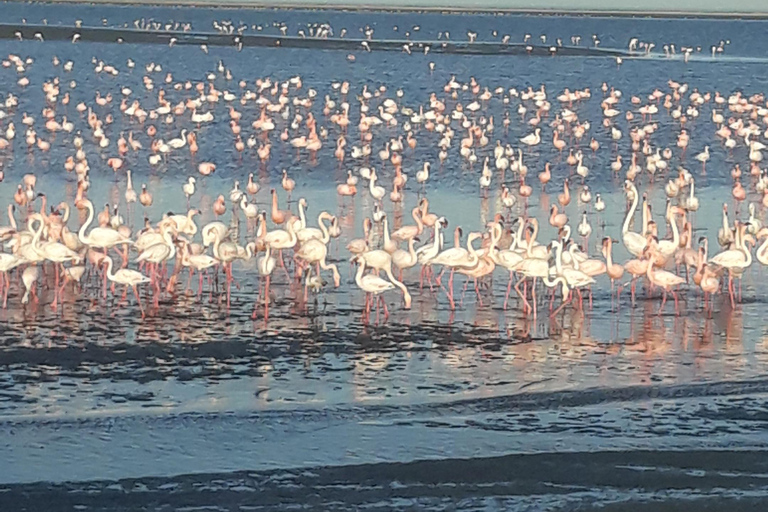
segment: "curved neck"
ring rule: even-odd
[[[365,268],[365,264],[363,259],[362,258],[358,260],[359,263],[355,278],[355,281],[357,285],[361,288],[363,288],[362,283],[362,279]]]
[[[605,253],[606,261],[606,263],[608,267],[612,267],[613,265],[612,252],[612,242],[608,241]]]
[[[537,236],[539,227],[538,226],[538,222],[532,222],[532,224],[534,229],[530,239],[529,238],[527,249],[529,257],[533,256],[531,252],[535,242],[535,240]]]
[[[324,221],[326,217],[325,211],[318,215],[318,220],[319,228],[323,234],[322,239],[323,244],[328,244],[330,240],[330,235],[327,227]],[[385,235],[388,239],[388,231],[389,230],[385,231]]]
[[[744,240],[740,238],[740,248],[745,255],[745,259],[744,268],[749,267],[752,263],[752,256],[751,251]]]
[[[272,195],[272,216],[277,215],[278,211],[278,203],[277,194],[275,191]]]
[[[65,224],[68,222],[70,215],[70,208],[69,204],[65,202],[63,205],[64,213],[62,219],[62,223]]]
[[[634,186],[632,186],[632,190],[634,193],[634,197],[629,211],[625,219],[622,229],[623,233],[629,232],[629,226],[632,219],[635,213],[638,203],[638,199],[637,192]]]
[[[653,276],[652,276],[654,264],[653,258],[649,258],[647,261],[647,266],[646,275],[651,282],[653,282]]]
[[[14,209],[12,204],[8,204],[8,213],[9,221],[11,226],[14,230],[18,230],[17,225],[14,215]]]
[[[176,247],[172,237],[169,229],[167,229],[162,232],[163,239],[170,249],[170,253],[167,258],[168,259],[175,257],[176,253]]]
[[[495,253],[497,249],[498,243],[500,242],[502,234],[502,229],[500,223],[494,223],[492,228],[491,235],[491,245],[490,243],[488,254],[493,258]]]
[[[220,260],[221,260],[219,251],[221,239],[219,233],[213,228],[210,230],[214,232],[214,240],[213,253],[216,258]]]
[[[421,234],[423,230],[423,222],[421,216],[426,212],[421,212],[421,214],[420,215],[420,211],[418,207],[415,207],[412,212],[412,216],[415,221],[417,225],[417,230],[419,234]],[[425,205],[426,207],[426,202]]]
[[[438,251],[440,248],[441,244],[440,223],[439,221],[435,223],[434,230],[434,240],[433,245]]]
[[[764,254],[767,249],[768,251],[768,236],[766,236],[763,242],[759,247],[757,253],[758,251],[758,255],[760,255]]]
[[[670,211],[667,218],[673,233],[673,243],[676,248],[679,244],[679,233],[676,221],[674,217],[674,214]]]
[[[301,227],[303,229],[305,229],[307,225],[306,222],[305,211],[304,206],[302,201],[300,200],[298,205],[299,215]]]
[[[105,259],[107,266],[106,272],[107,276],[110,280],[114,280],[115,275],[113,272],[113,261],[110,257],[106,257]]]
[[[411,300],[411,296],[405,285],[401,281],[397,280],[393,274],[391,268],[391,264],[384,269],[387,276],[391,283],[402,291],[405,299],[406,308],[410,308]]]
[[[579,270],[579,261],[577,257],[576,256],[577,247],[574,243],[569,247],[568,251],[571,256],[571,261],[573,266],[575,270]]]
[[[517,247],[522,247],[523,243],[523,234],[525,226],[525,222],[521,217],[519,220],[519,226],[516,234],[513,238],[513,242],[510,246],[511,251],[513,249],[513,245]]]
[[[44,226],[44,219],[42,217],[33,219],[34,220],[38,220],[38,224],[37,228],[34,232],[32,243],[32,247],[35,248],[39,245],[43,230]]]
[[[263,238],[266,234],[266,220],[265,216],[261,215],[259,215],[256,233],[256,237],[259,238]]]
[[[415,241],[415,237],[413,237],[409,239],[408,244],[408,252],[411,258],[415,260],[417,256],[415,250],[414,245]],[[768,242],[768,238],[766,238],[766,242]]]
[[[388,221],[386,214],[383,218],[383,229],[384,245],[386,246],[390,245],[391,241],[389,230]]]
[[[542,278],[542,279],[546,286],[553,288],[558,284],[562,285],[563,295],[564,298],[567,294],[568,289],[567,287],[567,283],[566,279],[562,276],[557,276],[553,279],[550,280],[550,277],[547,275]]]
[[[293,222],[288,222],[286,228],[287,228],[287,232],[289,235],[289,243],[294,246],[297,242],[297,238],[296,234],[294,230]]]
[[[92,203],[88,200],[85,204],[88,211],[88,216],[84,224],[80,228],[78,234],[80,239],[84,244],[89,245],[88,243],[89,239],[86,234],[86,231],[92,222],[94,217],[94,212]]]

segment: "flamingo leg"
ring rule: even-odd
[[[519,285],[525,282],[525,277],[518,280],[514,287],[518,294],[522,299],[524,304],[523,309],[524,313],[531,309],[526,297],[525,291],[520,290]]]
[[[732,309],[735,309],[734,291],[733,284],[733,280],[732,275],[729,274],[728,283],[729,294],[731,303]]]
[[[506,289],[505,299],[503,308],[506,310],[508,306],[508,301],[511,290],[513,283],[513,274],[511,271],[510,274],[507,288]]]
[[[435,281],[438,286],[441,286],[442,282],[441,280],[443,275],[444,275],[445,269],[445,267],[444,266],[441,270],[441,271],[436,278]]]
[[[137,301],[137,303],[140,309],[142,317],[144,317],[145,313],[142,304],[136,285],[133,285],[132,288]]]
[[[567,298],[563,296],[563,300],[561,304],[555,311],[551,313],[551,317],[555,316],[569,304],[572,300],[572,292],[569,292]]]
[[[226,263],[225,268],[227,284],[227,306],[229,309],[231,302],[231,284],[232,280],[231,269],[231,262],[227,264]]]
[[[280,249],[279,252],[279,257],[280,265],[285,273],[286,277],[289,282],[291,281],[290,275],[287,270],[285,263],[282,249]]]
[[[107,274],[105,270],[103,277],[103,298],[106,299],[107,297]]]
[[[270,285],[270,280],[271,276],[267,274],[265,281],[265,299],[264,297],[265,303],[264,310],[265,324],[268,320],[269,313],[270,295],[269,291]]]
[[[7,303],[8,293],[10,286],[10,279],[7,273],[4,275],[5,283],[4,289],[3,304],[3,308],[7,308]]]

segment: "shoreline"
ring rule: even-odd
[[[358,5],[349,3],[349,0],[308,0],[301,2],[290,0],[271,2],[260,0],[91,0],[47,0],[33,3],[38,4],[95,5],[110,5],[121,6],[130,5],[156,7],[180,7],[265,10],[297,10],[379,12],[391,12],[465,14],[469,13],[509,15],[560,16],[589,17],[634,17],[663,19],[668,18],[697,18],[748,19],[757,20],[768,19],[768,11],[746,10],[740,12],[694,9],[665,9],[661,6],[664,2],[659,1],[659,9],[638,9],[631,5],[624,9],[580,9],[552,7],[536,7],[528,1],[526,6],[499,7],[494,0],[482,0],[472,9],[464,7],[461,2],[450,0],[443,5],[431,5],[427,3],[416,4],[412,1],[399,0],[389,1],[385,4],[369,3]],[[4,0],[9,3],[20,3],[24,0]],[[508,3],[527,3],[523,0],[516,0]]]

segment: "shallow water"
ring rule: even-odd
[[[293,198],[306,197],[311,224],[322,209],[339,216],[344,233],[330,253],[342,271],[342,287],[326,289],[307,303],[276,273],[271,320],[250,320],[258,281],[254,262],[236,264],[231,308],[215,296],[184,296],[184,275],[174,298],[166,298],[142,321],[133,300],[99,299],[93,278],[79,296],[68,289],[61,310],[50,310],[51,293],[43,289],[40,304],[21,305],[16,282],[1,316],[0,342],[0,505],[40,510],[53,500],[85,510],[211,507],[228,510],[248,508],[440,508],[542,510],[663,510],[750,509],[765,500],[766,409],[768,347],[761,318],[768,295],[758,264],[744,278],[742,303],[734,310],[720,298],[711,317],[702,310],[698,291],[684,291],[683,315],[655,315],[660,302],[642,292],[634,308],[625,292],[618,312],[612,305],[607,279],[595,288],[593,308],[532,321],[517,307],[502,309],[507,277],[498,271],[481,304],[471,290],[454,313],[441,292],[418,291],[418,271],[405,273],[415,301],[407,312],[396,295],[387,297],[392,313],[386,324],[361,322],[363,297],[350,279],[345,244],[361,234],[361,220],[373,212],[372,198],[363,190],[346,206],[339,203],[334,188],[357,164],[348,160],[340,167],[332,154],[337,133],[322,116],[322,100],[311,109],[331,132],[314,164],[273,139],[272,159],[263,167],[253,150],[236,153],[224,103],[211,107],[217,120],[198,130],[199,153],[194,161],[187,151],[176,151],[159,167],[150,167],[146,151],[126,156],[136,184],[146,183],[155,197],[149,218],[187,209],[180,185],[200,161],[215,161],[216,174],[200,179],[192,204],[204,210],[198,224],[212,220],[211,202],[254,171],[263,187],[255,199],[266,206],[269,187],[279,188],[282,168],[298,182]],[[73,199],[77,182],[62,169],[75,134],[57,133],[48,153],[28,152],[20,130],[23,111],[40,118],[42,82],[56,76],[77,81],[68,109],[56,111],[86,128],[74,105],[128,86],[144,105],[155,106],[156,96],[141,87],[145,63],[160,63],[165,71],[153,75],[158,88],[168,70],[176,81],[202,80],[222,59],[236,80],[215,79],[216,88],[236,91],[238,79],[303,77],[304,88],[337,97],[330,83],[349,79],[353,91],[386,85],[388,98],[402,88],[404,104],[417,109],[454,74],[462,82],[473,76],[484,86],[524,89],[544,83],[552,95],[568,88],[591,87],[594,98],[574,107],[603,148],[595,155],[586,150],[590,187],[607,200],[605,213],[589,212],[594,231],[589,243],[593,254],[603,234],[619,238],[625,203],[619,177],[608,166],[616,151],[629,156],[628,122],[618,121],[625,135],[616,149],[601,124],[600,84],[604,81],[624,91],[623,111],[631,94],[646,96],[672,79],[703,91],[759,93],[767,70],[760,46],[768,23],[735,21],[413,15],[322,12],[334,27],[386,26],[420,23],[426,41],[447,29],[456,34],[495,23],[554,38],[597,33],[606,47],[625,48],[631,31],[660,44],[701,44],[705,49],[694,60],[629,58],[619,67],[612,58],[355,52],[355,63],[341,50],[211,47],[206,55],[197,46],[1,41],[2,51],[35,59],[26,74],[33,84],[21,91],[15,70],[0,68],[0,90],[19,95],[15,147],[0,156],[6,180],[0,187],[0,205],[10,201],[22,174],[33,171],[50,204]],[[421,130],[416,150],[405,152],[404,170],[412,179],[424,160],[434,162],[426,193],[433,211],[448,215],[451,229],[478,230],[500,210],[498,173],[487,199],[478,194],[478,171],[463,164],[455,144],[444,167],[437,166],[437,135]],[[676,150],[669,167],[685,166],[697,175],[696,236],[707,235],[714,248],[723,197],[730,203],[730,169],[737,161],[747,170],[747,150],[741,145],[731,155],[714,139],[709,103],[689,126],[692,136],[685,161]],[[117,28],[139,16],[191,20],[204,31],[218,11],[151,8],[2,5],[8,22],[79,19],[96,24],[103,15]],[[123,173],[116,180],[106,163],[116,148],[101,149],[86,135],[93,203],[119,203],[126,221],[140,226],[144,210],[125,211]],[[554,177],[546,195],[535,190],[528,211],[542,218],[570,170],[548,143],[524,156],[532,177],[552,161]],[[517,101],[506,107],[496,96],[476,116],[494,116],[496,128],[479,157],[491,154],[496,138],[514,145],[530,130],[517,121]],[[230,18],[255,23],[290,22],[292,30],[318,14],[299,11],[225,11]],[[410,223],[410,211],[418,200],[416,185],[409,185],[402,208],[384,203],[394,225]],[[647,173],[639,181],[650,191],[656,222],[663,224],[665,178],[649,186]],[[664,111],[652,140],[660,147],[673,146],[677,128]],[[148,147],[142,127],[118,115],[106,132],[112,141],[130,129]],[[158,136],[168,141],[190,124],[157,122]],[[117,78],[93,73],[93,56],[121,69]],[[374,153],[401,130],[381,128],[374,139]],[[240,105],[246,137],[259,108]],[[705,173],[692,157],[707,145],[713,150]],[[722,58],[710,60],[706,48],[728,38]],[[76,63],[71,74],[51,66],[53,56]],[[574,200],[566,210],[574,226],[585,207]],[[507,134],[500,124],[506,109],[514,119]],[[555,232],[543,221],[541,240],[550,240]],[[388,187],[393,171],[390,165],[379,168]],[[248,229],[241,213],[238,227],[241,243]],[[172,103],[186,96],[167,87]],[[616,246],[613,256],[622,261],[627,252]],[[129,57],[138,63],[133,72],[124,65]]]

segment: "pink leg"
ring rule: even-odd
[[[136,286],[134,285],[132,288],[137,301],[137,303],[140,309],[142,317],[144,317],[145,313],[142,305],[140,297]]]
[[[524,305],[524,312],[526,312],[531,309],[526,296],[525,292],[520,290],[519,285],[520,287],[520,284],[525,282],[525,278],[523,276],[515,285],[515,289],[520,297],[522,298]]]
[[[269,321],[268,320],[269,311],[270,295],[269,291],[270,285],[270,280],[271,276],[267,274],[265,282],[266,282],[265,287],[265,313],[264,311],[265,322]]]
[[[504,304],[503,308],[506,310],[508,306],[508,301],[511,290],[513,283],[513,275],[511,271],[510,274],[508,285],[506,291]]]

